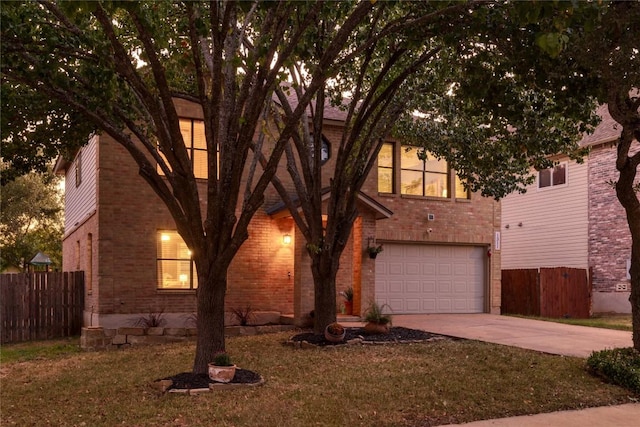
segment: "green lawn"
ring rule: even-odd
[[[194,344],[177,344],[92,353],[77,352],[67,341],[2,346],[0,376],[2,382],[2,425],[111,426],[116,425],[139,426],[400,426],[433,425],[629,402],[629,391],[602,382],[586,373],[583,359],[547,355],[519,349],[465,340],[417,344],[362,346],[303,350],[281,345],[291,334],[282,334],[229,338],[226,345],[238,366],[261,373],[267,382],[259,387],[221,391],[195,396],[159,393],[150,385],[156,379],[190,370],[194,352]],[[51,346],[59,349],[62,344],[68,352],[41,350]],[[37,358],[27,347],[37,347]],[[25,355],[15,357],[17,347]]]
[[[549,321],[584,326],[619,330],[632,331],[632,325],[631,314],[599,314],[586,319],[568,318],[550,318],[530,316],[525,316],[513,315],[516,317],[523,317],[538,320]]]

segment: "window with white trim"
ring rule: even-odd
[[[194,263],[191,256],[191,252],[180,235],[175,230],[162,230],[157,232],[157,287],[160,289],[193,289],[197,288],[197,276]]]
[[[545,169],[538,171],[538,188],[545,188],[563,185],[567,184],[567,172],[568,170],[566,161],[557,165],[552,168]]]

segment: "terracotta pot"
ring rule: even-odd
[[[329,327],[328,325],[325,329],[324,334],[326,340],[330,342],[341,342],[344,340],[346,333],[346,329],[343,330],[342,334],[333,334],[329,331]]]
[[[366,333],[371,334],[385,334],[389,333],[389,325],[387,324],[373,323],[375,322],[369,322],[365,324],[364,329]]]
[[[346,301],[344,302],[345,310],[345,314],[348,315],[352,315],[353,311],[353,302],[351,301]]]
[[[209,363],[208,366],[208,370],[209,378],[214,381],[224,383],[228,383],[234,379],[236,369],[236,365],[228,366],[219,366]]]

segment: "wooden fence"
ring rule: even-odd
[[[555,268],[526,269],[522,270],[502,270],[502,314],[516,314],[557,318],[561,317],[586,318],[590,317],[591,301],[591,285],[590,280],[591,274],[585,269],[559,267]]]
[[[84,272],[36,272],[34,273],[6,274],[0,275],[0,340],[2,344],[6,343],[55,338],[77,335],[81,332],[84,303]]]

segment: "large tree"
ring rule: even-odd
[[[539,2],[534,4],[514,3],[512,9],[490,9],[486,19],[490,31],[478,32],[476,37],[466,39],[443,64],[447,69],[450,90],[444,95],[419,100],[415,106],[426,113],[427,120],[411,121],[405,128],[410,138],[421,139],[428,150],[448,159],[473,189],[498,198],[513,191],[523,191],[525,184],[532,182],[531,168],[551,167],[551,156],[565,152],[580,161],[586,151],[578,149],[577,140],[598,122],[595,112],[598,104],[607,104],[610,115],[619,125],[620,134],[615,167],[619,173],[615,188],[618,199],[625,210],[631,236],[631,301],[634,347],[640,351],[640,205],[637,173],[640,162],[640,46],[640,2],[567,3]],[[513,170],[514,174],[501,174],[505,166]]]
[[[104,132],[127,150],[138,166],[140,174],[162,200],[175,220],[177,230],[191,250],[198,275],[197,307],[198,333],[194,372],[205,372],[214,352],[224,350],[224,303],[227,269],[243,242],[248,238],[247,226],[263,200],[263,192],[275,173],[282,154],[316,92],[345,65],[359,57],[376,39],[417,22],[397,15],[394,20],[384,19],[384,29],[376,24],[375,17],[391,9],[390,3],[365,1],[357,2],[242,2],[228,1],[196,2],[69,2],[44,0],[37,2],[11,2],[2,6],[2,85],[13,98],[3,101],[3,112],[17,126],[1,136],[15,148],[9,160],[18,165],[25,159],[47,156],[56,151],[40,149],[23,156],[25,144],[41,142],[48,148],[69,142],[64,139],[78,130],[69,125],[62,131],[55,126],[62,117],[75,124],[81,116],[84,131]],[[208,180],[204,191],[197,185],[180,130],[174,99],[183,98],[202,106],[207,150]],[[272,104],[275,89],[291,80],[292,64],[299,63],[305,89],[277,132],[268,134],[273,144],[262,152],[261,143],[276,108]],[[241,187],[242,173],[250,168],[249,186]],[[263,160],[261,169],[251,159],[251,149]]]
[[[386,137],[394,136],[405,143],[411,143],[441,158],[445,158],[472,190],[498,199],[513,191],[522,189],[532,180],[531,167],[549,167],[551,155],[566,151],[578,159],[582,153],[576,148],[582,132],[595,124],[595,103],[589,79],[574,75],[570,65],[559,68],[557,75],[550,75],[542,65],[551,67],[553,61],[535,44],[543,29],[534,22],[557,10],[557,5],[541,11],[529,4],[416,2],[400,6],[405,20],[412,16],[421,23],[407,31],[376,39],[357,60],[345,67],[317,94],[309,117],[305,116],[293,139],[294,143],[286,148],[288,172],[295,186],[296,197],[290,197],[277,176],[272,179],[306,240],[315,286],[315,329],[317,333],[336,318],[335,281],[340,259],[358,214],[357,202],[358,194],[376,161],[378,153]],[[321,167],[319,145],[313,143],[313,136],[321,133],[325,103],[342,108],[346,117],[345,128],[335,154],[335,168]],[[324,173],[330,175],[328,207],[322,209]],[[282,92],[279,97],[285,118],[294,108]],[[375,19],[394,21],[392,14]],[[294,86],[302,94],[304,83]]]

